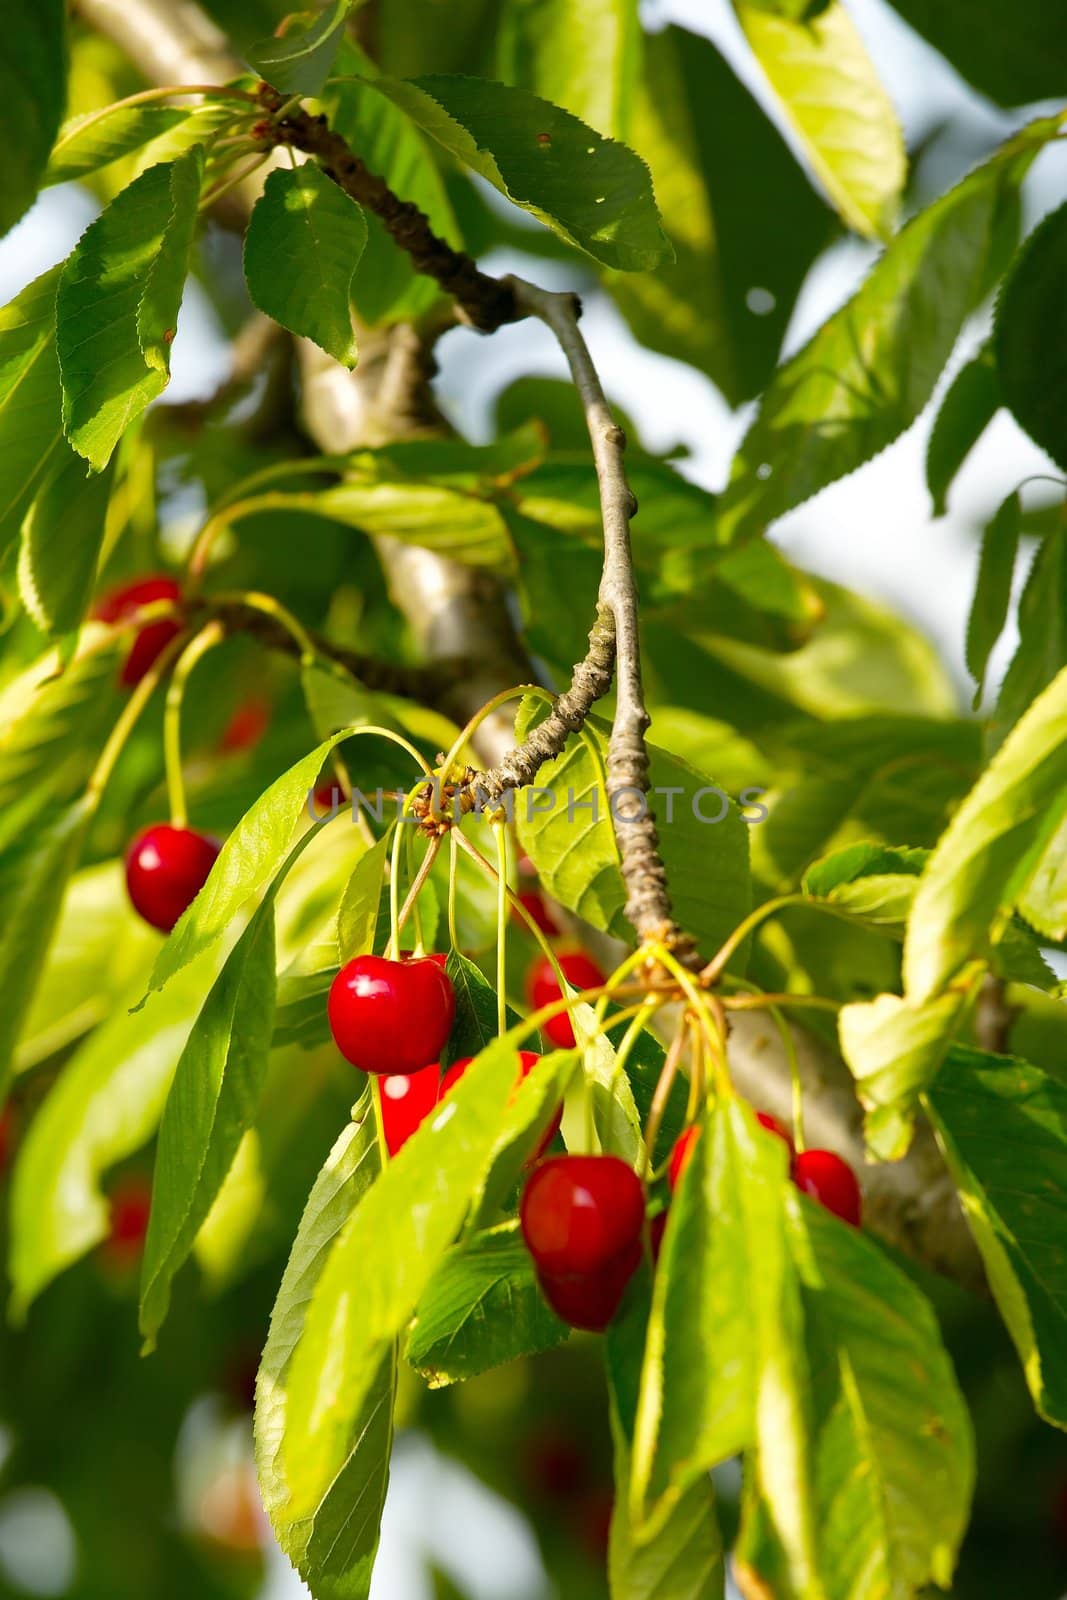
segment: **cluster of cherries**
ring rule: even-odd
[[[520,1225],[546,1300],[562,1319],[574,1327],[601,1331],[611,1322],[643,1253],[647,1224],[651,1248],[657,1257],[667,1212],[647,1220],[644,1186],[633,1169],[617,1156],[564,1154],[541,1159],[560,1127],[561,1106],[526,1165],[531,1169],[520,1203]],[[352,1065],[381,1079],[382,1116],[388,1152],[394,1156],[460,1079],[472,1058],[462,1056],[443,1070],[441,1063],[454,1021],[455,997],[442,954],[398,958],[360,954],[341,968],[328,995],[328,1020],[337,1048]],[[134,838],[126,857],[126,878],[131,901],[145,921],[168,933],[205,883],[220,849],[214,840],[191,829],[156,823]],[[802,1190],[847,1223],[860,1225],[862,1196],[853,1171],[838,1155],[826,1150],[795,1151],[788,1129],[767,1113],[758,1112],[762,1127],[788,1144],[793,1182]],[[177,584],[169,577],[147,577],[107,596],[94,613],[101,621],[118,622],[154,600],[181,601]],[[167,618],[139,629],[122,670],[123,684],[137,684],[180,630],[179,622]],[[527,976],[526,994],[533,1011],[544,1009],[563,998],[555,967],[546,955],[535,960]],[[586,953],[571,950],[557,957],[564,979],[577,990],[600,989],[606,978]],[[676,1142],[668,1166],[669,1189],[675,1190],[700,1130],[690,1126]],[[547,935],[559,932],[540,894],[529,888],[518,896],[530,919]],[[557,1048],[573,1048],[575,1037],[569,1013],[562,1011],[545,1022],[543,1031]],[[540,1058],[535,1052],[520,1052],[520,1082]],[[143,1234],[147,1216],[140,1206],[128,1232]]]

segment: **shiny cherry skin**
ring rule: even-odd
[[[537,928],[548,937],[557,936],[561,930],[540,892],[532,888],[518,892],[517,899]],[[514,920],[525,927],[525,920],[516,910]]]
[[[561,1128],[563,1109],[562,1104],[525,1164],[527,1168],[533,1167],[544,1154]],[[440,1097],[443,1098],[463,1074],[473,1057],[460,1057],[450,1066],[441,1078]],[[537,1053],[528,1051],[518,1051],[520,1066],[520,1081],[524,1079],[541,1058]]]
[[[383,1124],[389,1156],[395,1156],[438,1103],[441,1090],[440,1074],[437,1062],[412,1074],[389,1074],[381,1078],[381,1103]]]
[[[152,926],[164,932],[169,932],[202,888],[221,849],[215,840],[194,830],[158,823],[146,829],[131,842],[126,855],[126,881],[130,900],[142,918]]]
[[[643,1189],[632,1167],[614,1155],[565,1155],[552,1157],[540,1164],[526,1183],[520,1206],[520,1221],[525,1242],[538,1270],[550,1276],[598,1273],[621,1256],[629,1256],[636,1242],[639,1247],[645,1214]]]
[[[363,1071],[381,1075],[412,1074],[437,1062],[449,1037],[455,1012],[454,990],[440,960],[428,956],[395,961],[375,955],[361,955],[348,962],[334,979],[328,999],[328,1020],[335,1043],[346,1060]]]
[[[815,1149],[802,1152],[795,1159],[793,1176],[797,1187],[843,1221],[855,1227],[860,1227],[862,1218],[862,1195],[858,1181],[851,1167],[832,1151]]]
[[[171,575],[154,573],[110,591],[97,602],[92,614],[98,620],[109,623],[119,623],[150,603],[165,601],[180,602],[182,597],[179,584]],[[176,618],[163,618],[147,624],[137,632],[120,673],[120,683],[130,688],[139,683],[162,653],[182,630],[182,623]]]
[[[546,1301],[559,1318],[573,1327],[592,1332],[603,1332],[614,1318],[629,1282],[640,1263],[642,1245],[638,1240],[625,1252],[615,1258],[598,1271],[589,1273],[557,1275],[539,1272],[538,1280]]]
[[[700,1130],[698,1126],[693,1125],[683,1131],[674,1144],[669,1161],[668,1170],[668,1181],[671,1192],[675,1191],[692,1154]]]
[[[541,956],[532,965],[527,975],[526,985],[528,999],[532,1009],[536,1011],[560,999],[562,993],[551,963],[546,956]],[[596,963],[582,951],[573,951],[558,957],[564,977],[573,988],[581,990],[602,986],[606,977]],[[569,1014],[561,1013],[544,1024],[542,1030],[557,1048],[574,1048],[575,1036]]]

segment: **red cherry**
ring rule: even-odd
[[[412,1074],[437,1062],[448,1039],[455,1012],[454,990],[439,958],[421,957],[398,961],[372,955],[361,955],[348,962],[334,979],[328,999],[328,1022],[339,1051],[350,1063],[368,1072],[385,1075]]]
[[[410,1074],[388,1074],[381,1079],[381,1099],[382,1115],[387,1147],[390,1155],[394,1157],[438,1102],[440,1086],[439,1069],[436,1063]]]
[[[120,1269],[129,1269],[139,1259],[148,1229],[151,1201],[151,1187],[143,1177],[136,1176],[119,1183],[110,1196],[110,1232],[102,1247],[110,1264]]]
[[[532,1009],[536,1011],[561,999],[562,993],[552,965],[547,956],[540,956],[532,965],[527,975],[527,995]],[[583,952],[575,951],[559,956],[559,963],[564,976],[572,987],[581,990],[599,987],[606,982],[605,976],[595,962]],[[543,1025],[543,1031],[558,1048],[574,1048],[575,1037],[569,1014],[562,1012]]]
[[[631,1167],[614,1155],[565,1155],[553,1157],[541,1164],[526,1183],[520,1208],[522,1230],[528,1248],[539,1270],[554,1275],[595,1272],[640,1241],[645,1216],[642,1185]]]
[[[251,695],[235,709],[220,738],[218,748],[221,753],[232,754],[251,749],[259,743],[269,727],[272,715],[272,704],[265,696]]]
[[[220,846],[216,841],[194,830],[157,823],[146,829],[131,842],[126,855],[126,883],[131,902],[144,920],[161,931],[169,932],[203,886],[219,853]]]
[[[518,892],[517,898],[539,930],[549,937],[556,935],[561,931],[559,926],[549,909],[541,893],[535,890],[527,890]],[[515,920],[525,926],[525,921],[516,911]]]
[[[765,1111],[756,1111],[756,1120],[762,1127],[782,1140],[789,1150],[791,1162],[795,1157],[795,1146],[789,1129],[780,1119]]]
[[[528,1169],[537,1163],[543,1155],[560,1129],[562,1122],[563,1109],[561,1105],[552,1121],[542,1136],[537,1146],[525,1163]],[[460,1057],[443,1074],[440,1087],[440,1098],[444,1097],[463,1074],[473,1057]],[[537,1053],[526,1051],[519,1051],[520,1070],[519,1081],[526,1077],[533,1067],[541,1058]]]
[[[629,1282],[640,1262],[642,1249],[638,1241],[597,1272],[555,1275],[539,1271],[538,1280],[546,1301],[555,1313],[570,1326],[588,1331],[603,1332],[615,1316]]]
[[[701,1131],[697,1125],[693,1125],[683,1131],[674,1144],[668,1165],[668,1181],[672,1194],[676,1189],[691,1157],[695,1143]]]
[[[108,623],[119,623],[153,602],[167,601],[178,602],[182,599],[180,586],[174,578],[166,574],[156,574],[144,577],[110,591],[97,602],[92,614],[98,620]],[[182,624],[177,618],[164,618],[148,624],[137,632],[120,674],[120,683],[131,688],[141,681],[163,651],[182,632]]]
[[[846,1223],[856,1227],[860,1226],[862,1214],[862,1195],[858,1181],[851,1167],[833,1152],[825,1150],[806,1150],[796,1157],[794,1168],[794,1181],[798,1188]]]

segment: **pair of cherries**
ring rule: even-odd
[[[96,620],[115,625],[127,620],[144,607],[164,601],[179,605],[183,597],[178,582],[169,574],[150,574],[110,591],[98,601],[91,614]],[[120,682],[127,687],[133,687],[141,681],[162,653],[182,631],[183,624],[178,618],[166,617],[147,624],[138,630],[120,672]]]
[[[841,1220],[854,1227],[859,1227],[862,1219],[862,1193],[854,1172],[847,1162],[828,1149],[812,1149],[797,1154],[789,1131],[779,1119],[763,1110],[755,1113],[762,1127],[782,1140],[789,1150],[791,1178],[798,1188]],[[668,1167],[669,1188],[674,1192],[690,1158],[700,1129],[693,1125],[680,1135],[673,1148]]]

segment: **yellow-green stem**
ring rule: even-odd
[[[188,819],[182,770],[180,730],[182,705],[189,677],[200,659],[224,638],[223,629],[218,621],[212,620],[191,639],[178,660],[166,696],[163,727],[164,762],[171,823],[175,828],[186,828]]]

